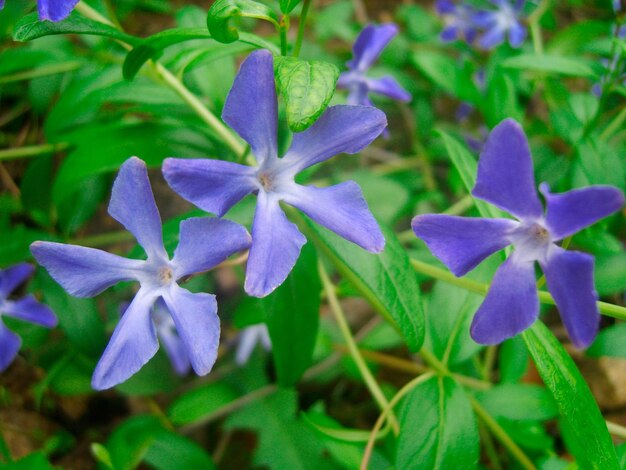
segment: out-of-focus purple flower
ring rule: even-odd
[[[278,158],[277,141],[277,108],[272,55],[267,51],[255,51],[244,61],[227,98],[222,115],[223,119],[249,144],[258,164],[252,167],[219,160],[167,158],[162,168],[166,181],[178,194],[205,210],[221,217],[235,204],[250,193],[257,193],[258,199],[252,229],[252,241],[246,270],[245,291],[252,296],[265,297],[283,282],[295,264],[306,239],[294,224],[289,221],[278,203],[282,201],[301,210],[314,220],[348,240],[371,252],[377,253],[383,249],[385,242],[382,232],[364,200],[360,187],[353,180],[326,188],[298,185],[294,180],[295,176],[304,169],[327,160],[339,153],[356,154],[374,140],[386,126],[385,114],[375,108],[363,106],[332,106],[306,131],[294,134],[291,147],[282,158]]]
[[[477,26],[474,21],[474,16],[476,12],[474,8],[468,5],[462,4],[456,5],[450,0],[436,0],[436,12],[444,19],[445,26],[440,35],[442,42],[451,42],[457,40],[464,40],[470,44],[475,40],[477,33]]]
[[[486,126],[480,126],[478,130],[479,135],[477,138],[474,134],[466,133],[464,135],[465,140],[469,148],[473,151],[478,154],[482,151],[487,140],[489,132]]]
[[[626,86],[626,71],[617,72],[616,69],[619,63],[620,53],[616,53],[611,59],[604,58],[600,59],[600,63],[604,66],[605,72],[596,83],[594,83],[591,89],[592,94],[598,98],[600,98],[607,87],[610,87],[617,82],[621,82],[622,86]]]
[[[152,317],[156,330],[157,337],[163,346],[173,368],[178,375],[183,376],[189,373],[191,367],[191,363],[185,347],[184,343],[178,334],[173,318],[166,305],[163,299],[159,297],[152,307],[151,312]],[[121,306],[121,311],[123,315],[131,303],[126,303]]]
[[[380,94],[396,100],[405,102],[410,101],[411,95],[391,76],[386,76],[379,78],[368,78],[366,73],[379,57],[382,51],[398,32],[398,27],[394,24],[372,25],[370,24],[361,31],[353,47],[353,59],[346,63],[350,71],[341,74],[337,83],[337,88],[349,90],[347,104],[356,105],[373,106],[368,96],[371,93]]]
[[[41,20],[50,20],[56,22],[63,20],[70,14],[72,10],[79,2],[79,0],[38,0],[38,12]],[[0,10],[4,7],[5,0],[0,0]]]
[[[539,262],[570,337],[577,347],[587,347],[596,336],[599,320],[593,277],[594,258],[589,254],[563,250],[556,243],[618,210],[624,203],[624,196],[617,188],[597,185],[553,195],[545,183],[539,186],[547,205],[545,215],[535,187],[532,160],[526,136],[517,122],[508,118],[493,129],[480,157],[476,184],[472,192],[474,196],[509,212],[519,220],[472,218],[432,214],[415,216],[412,223],[413,230],[419,238],[423,239],[431,251],[457,276],[463,276],[490,255],[510,245],[516,248],[498,269],[485,299],[474,317],[471,328],[472,339],[482,344],[496,344],[525,330],[537,319],[539,308],[534,266],[535,261]]]
[[[527,29],[521,22],[525,0],[513,0],[512,4],[510,0],[490,0],[496,6],[496,10],[482,10],[477,12],[473,17],[474,24],[484,31],[478,42],[481,47],[485,49],[491,49],[503,43],[508,35],[508,41],[511,47],[517,48],[521,46],[526,38],[527,34]]]
[[[235,360],[238,365],[244,365],[248,360],[257,344],[260,344],[266,351],[270,351],[272,346],[267,327],[264,323],[259,324],[246,327],[240,334],[236,351]]]
[[[27,263],[21,263],[0,271],[0,372],[4,371],[13,361],[18,353],[21,343],[20,337],[8,329],[2,322],[2,315],[8,316],[49,328],[57,326],[57,318],[49,307],[38,302],[32,294],[16,300],[8,299],[14,290],[22,284],[34,271],[34,267]]]
[[[72,295],[79,297],[92,297],[120,281],[135,280],[140,283],[140,288],[118,324],[106,349],[95,370],[92,380],[93,387],[100,390],[112,387],[126,380],[140,369],[159,350],[155,322],[149,313],[152,307],[160,298],[168,308],[195,373],[201,375],[208,374],[216,360],[220,329],[215,296],[203,293],[192,293],[176,284],[178,280],[189,275],[209,270],[235,252],[246,249],[250,244],[250,236],[244,228],[230,221],[206,218],[190,218],[180,223],[180,240],[171,261],[163,245],[161,220],[152,193],[145,163],[134,156],[123,164],[115,181],[108,210],[110,214],[131,232],[146,252],[147,260],[126,259],[97,249],[49,242],[36,242],[31,245],[31,251],[39,263],[47,269],[51,276]]]

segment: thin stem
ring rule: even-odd
[[[359,470],[367,470],[368,465],[378,433],[386,419],[388,414],[392,413],[392,410],[401,399],[418,385],[434,377],[434,372],[427,372],[406,384],[403,388],[399,390],[386,407],[382,411],[377,420],[370,434],[370,437],[366,446]]]
[[[605,141],[609,139],[614,134],[623,128],[624,121],[626,121],[626,105],[622,109],[609,125],[603,130],[599,137],[599,141]]]
[[[288,51],[288,40],[287,36],[289,28],[289,16],[285,14],[281,16],[279,26],[281,53],[282,56],[286,56]]]
[[[309,10],[311,4],[311,0],[304,0],[302,7],[300,16],[299,20],[297,36],[293,52],[293,57],[298,57],[300,53],[304,35],[306,20]]]
[[[98,247],[115,244],[117,243],[133,241],[134,237],[129,231],[116,231],[92,236],[79,238],[68,240],[68,244],[76,244],[88,247]]]
[[[9,149],[0,150],[0,161],[24,158],[54,153],[65,150],[70,146],[66,143],[60,143],[58,144],[50,144],[38,145]]]
[[[502,470],[502,466],[497,452],[495,446],[492,436],[486,428],[484,424],[479,421],[478,423],[480,439],[483,444],[488,457],[493,465],[494,470]]]
[[[72,71],[80,68],[81,63],[76,61],[70,61],[54,64],[41,66],[33,70],[24,71],[0,77],[0,84],[26,80]]]
[[[518,446],[507,433],[487,411],[473,397],[469,396],[470,401],[475,411],[478,416],[490,431],[509,451],[526,470],[537,470],[534,464]]]
[[[616,423],[611,422],[607,420],[606,422],[609,433],[623,440],[626,440],[626,427],[620,425]]]
[[[351,356],[360,372],[371,394],[381,409],[385,409],[389,405],[388,401],[364,360],[350,331],[350,329],[340,304],[335,293],[335,288],[330,279],[321,261],[318,259],[318,269],[324,290],[327,296],[329,305],[346,343]],[[400,431],[395,417],[392,413],[390,417],[395,435]]]
[[[449,272],[413,258],[410,261],[414,269],[419,273],[445,282],[482,295],[486,295],[489,289],[489,284],[485,284],[464,278],[458,278]],[[626,307],[620,306],[606,302],[598,301],[597,305],[601,314],[626,321]],[[544,291],[538,291],[539,302],[551,305],[556,305],[552,295]]]

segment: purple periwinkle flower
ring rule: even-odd
[[[377,26],[370,24],[362,30],[357,38],[353,47],[353,59],[347,62],[349,71],[341,74],[337,83],[337,88],[349,90],[347,104],[356,105],[373,106],[368,96],[370,92],[386,96],[390,98],[404,102],[410,101],[411,95],[398,83],[394,77],[388,75],[380,78],[369,78],[366,74],[370,68],[377,60],[385,47],[398,34],[398,27],[394,24],[385,24]]]
[[[508,0],[490,0],[496,6],[496,10],[482,10],[476,13],[473,17],[474,24],[484,31],[478,42],[481,47],[485,49],[490,49],[499,45],[504,42],[507,35],[509,44],[514,48],[520,47],[526,38],[527,34],[527,29],[521,22],[525,0]]]
[[[340,105],[331,107],[306,131],[294,134],[291,146],[283,158],[278,158],[277,143],[277,102],[274,79],[272,54],[267,51],[255,51],[243,63],[225,103],[222,117],[250,146],[258,164],[252,167],[220,160],[167,158],[162,169],[166,180],[178,194],[205,210],[221,217],[235,204],[250,193],[257,193],[258,199],[252,229],[252,240],[246,271],[245,289],[248,294],[258,297],[266,296],[282,283],[294,266],[306,239],[294,224],[288,220],[279,203],[283,201],[301,210],[315,221],[369,251],[376,253],[384,248],[385,240],[363,197],[360,187],[353,180],[325,188],[296,184],[294,178],[300,171],[329,159],[339,153],[357,153],[372,142],[386,128],[385,114],[373,107]]]
[[[257,344],[260,344],[267,351],[271,350],[271,342],[268,330],[266,324],[262,323],[261,324],[253,325],[247,327],[239,334],[237,350],[236,349],[235,359],[236,363],[240,366],[244,365],[249,359]]]
[[[518,220],[474,218],[430,214],[416,216],[412,223],[414,232],[443,263],[457,276],[463,276],[490,255],[510,245],[515,248],[509,257],[498,269],[485,299],[475,315],[471,328],[471,336],[477,342],[483,344],[496,344],[521,332],[532,325],[538,316],[539,304],[535,278],[534,262],[539,262],[569,335],[575,345],[582,348],[588,346],[596,336],[599,320],[593,277],[594,258],[590,255],[561,248],[556,243],[618,210],[624,203],[624,195],[615,187],[597,185],[553,195],[545,183],[539,186],[548,206],[545,213],[535,188],[532,160],[526,136],[517,122],[508,118],[493,129],[480,157],[476,184],[472,192],[474,196],[511,213]]]
[[[67,18],[73,9],[79,2],[79,0],[38,0],[38,12],[41,20],[49,20],[57,22]],[[4,7],[5,0],[0,0],[0,10]]]
[[[476,12],[473,7],[463,4],[456,5],[450,0],[436,0],[436,12],[444,19],[445,26],[440,35],[442,42],[451,42],[457,40],[465,40],[469,45],[475,40],[477,33],[477,26],[474,21],[474,16]]]
[[[230,221],[207,218],[190,218],[180,223],[180,240],[171,261],[163,245],[161,220],[151,189],[145,162],[133,156],[123,164],[114,183],[108,212],[131,232],[147,253],[147,260],[128,259],[96,249],[73,245],[39,241],[31,244],[31,251],[39,263],[72,295],[79,297],[92,297],[120,281],[137,280],[141,286],[117,326],[95,370],[92,380],[93,388],[100,390],[110,388],[126,380],[140,369],[158,350],[155,320],[150,314],[152,306],[161,299],[167,307],[195,372],[200,375],[208,374],[216,360],[220,329],[215,296],[204,293],[192,293],[178,285],[177,281],[192,274],[207,271],[238,251],[248,248],[251,239],[244,228]]]
[[[19,336],[9,330],[2,322],[2,315],[8,316],[49,328],[57,326],[57,318],[49,307],[37,301],[33,295],[28,295],[20,299],[14,300],[8,297],[34,272],[34,267],[27,263],[21,263],[0,271],[0,372],[4,371],[14,360],[21,345],[21,340]]]

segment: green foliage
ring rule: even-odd
[[[302,132],[312,125],[324,111],[328,105],[333,95],[339,74],[338,68],[332,64],[321,61],[312,61],[304,60],[293,57],[285,57],[277,56],[274,60],[276,82],[278,89],[285,100],[287,120],[290,129],[295,132]]]
[[[230,43],[239,39],[239,31],[234,27],[230,25],[230,22],[237,18],[254,18],[269,21],[279,28],[279,19],[275,12],[267,6],[261,3],[251,0],[217,0],[211,7],[208,14],[207,21],[208,29],[215,40],[224,43]]]
[[[279,0],[280,7],[281,11],[285,14],[289,14],[302,0]]]

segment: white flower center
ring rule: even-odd
[[[512,233],[511,240],[516,249],[519,258],[525,260],[544,260],[548,255],[550,249],[553,245],[551,234],[547,228],[540,222],[531,222],[533,223],[522,224]]]

